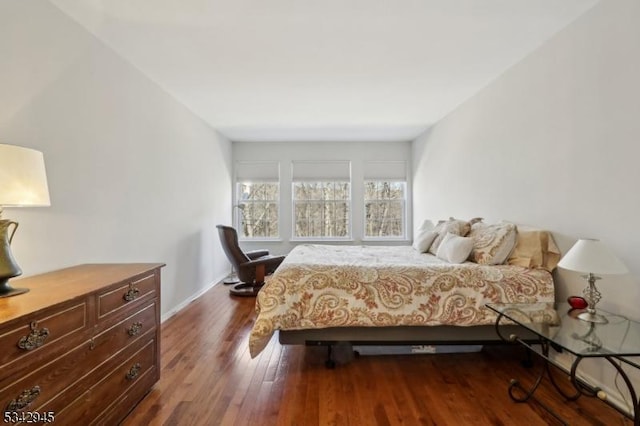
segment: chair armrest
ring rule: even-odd
[[[247,267],[252,268],[260,264],[265,264],[269,269],[269,266],[278,266],[285,258],[284,254],[281,256],[265,256],[258,258],[242,264],[241,267]]]
[[[285,258],[285,256],[263,256],[263,257],[240,264],[238,274],[239,277],[249,277],[254,278],[259,268],[264,270],[262,272],[266,275],[273,273],[282,262]],[[246,278],[240,278],[244,280]]]
[[[285,256],[264,256],[238,265],[237,274],[241,281],[246,282],[261,282],[264,280],[264,276],[271,274],[278,268],[285,258]]]
[[[249,251],[245,252],[245,254],[249,259],[253,260],[258,258],[261,257],[269,255],[269,250],[264,249],[261,249],[257,250]]]

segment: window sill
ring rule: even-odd
[[[408,239],[403,237],[395,238],[377,238],[367,237],[362,239],[363,242],[390,242],[407,243],[411,243],[411,240]]]
[[[329,242],[353,242],[355,241],[351,238],[292,238],[288,241],[292,242],[297,243],[303,242],[301,243],[311,243],[318,242],[316,243]]]

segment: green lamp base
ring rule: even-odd
[[[2,298],[14,296],[28,292],[30,290],[27,288],[12,288],[6,292],[0,293],[0,298]]]
[[[23,288],[14,288],[9,285],[9,280],[22,274],[20,267],[16,262],[11,252],[10,245],[12,239],[19,224],[13,221],[0,219],[0,298],[13,296],[25,293],[30,290]],[[3,212],[0,207],[0,214]],[[10,231],[10,227],[14,228]]]
[[[14,288],[9,285],[7,280],[3,282],[2,283],[0,279],[0,298],[15,296],[20,294],[24,294],[30,290],[27,288]]]

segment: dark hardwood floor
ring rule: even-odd
[[[125,421],[124,425],[428,425],[535,425],[562,424],[536,403],[517,404],[510,400],[506,389],[513,376],[531,384],[538,365],[528,369],[520,366],[524,351],[516,346],[490,346],[477,353],[460,354],[363,356],[328,371],[324,365],[326,352],[321,348],[279,345],[276,336],[258,358],[252,360],[249,356],[247,338],[255,316],[254,299],[229,297],[228,287],[218,285],[163,324],[161,347],[161,380]],[[617,411],[600,400],[584,397],[575,402],[563,402],[551,386],[545,382],[536,395],[561,415],[570,425],[631,425],[630,421]]]

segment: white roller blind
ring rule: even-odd
[[[407,178],[407,166],[406,161],[368,161],[364,163],[364,180],[396,180],[405,181]]]
[[[236,180],[240,182],[262,182],[279,181],[279,163],[271,161],[241,162],[236,163]]]
[[[292,164],[292,177],[293,181],[350,181],[350,161],[294,161]]]

